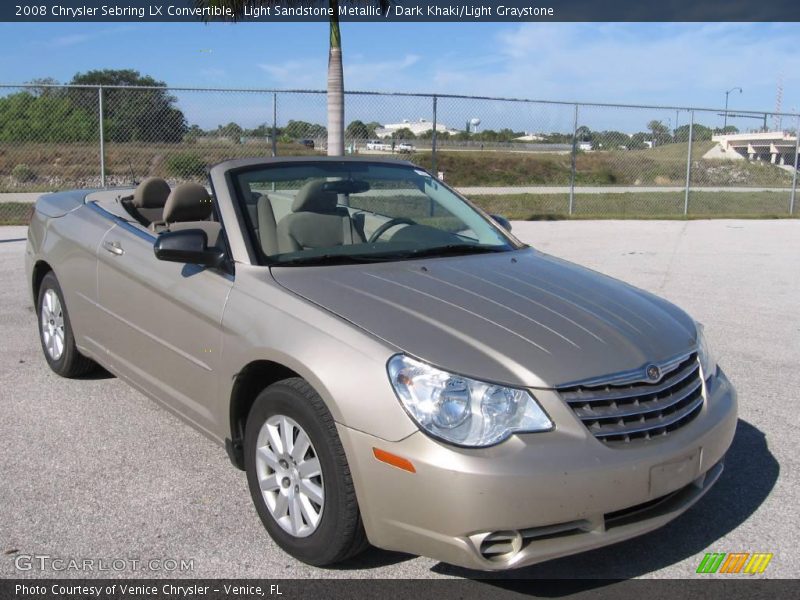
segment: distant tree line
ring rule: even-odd
[[[103,89],[103,124],[105,140],[113,142],[191,142],[201,138],[226,138],[237,144],[245,138],[271,139],[273,133],[272,124],[263,123],[248,129],[232,121],[207,130],[195,124],[189,126],[183,113],[176,105],[178,100],[165,89],[165,83],[133,70],[120,70],[96,70],[76,74],[68,84],[73,85],[108,86]],[[32,81],[32,87],[0,98],[0,142],[87,142],[97,140],[99,135],[97,90],[92,88],[68,87],[50,87],[59,83],[51,78]],[[582,124],[576,131],[576,142],[590,142],[595,149],[640,149],[647,146],[689,141],[689,125],[683,125],[672,130],[661,121],[651,120],[645,130],[630,135],[616,130],[594,131]],[[526,135],[523,131],[504,128],[499,130],[485,129],[481,131],[436,132],[439,140],[483,142],[513,142]],[[291,120],[284,126],[276,128],[277,140],[284,142],[327,138],[327,128],[322,125],[300,120]],[[377,138],[377,130],[384,128],[381,123],[355,120],[346,125],[345,136],[346,140],[364,140]],[[739,132],[735,126],[729,126],[723,131],[695,123],[692,137],[694,141],[710,140],[713,134]],[[388,137],[394,140],[430,140],[433,134],[432,128],[416,135],[410,128],[404,127],[392,132]],[[539,134],[539,143],[572,144],[573,133]]]
[[[190,126],[185,134],[188,141],[199,138],[225,138],[238,143],[244,138],[272,138],[272,124],[263,123],[253,128],[246,128],[234,122],[230,122],[224,125],[220,125],[215,128],[204,130],[197,125]],[[302,139],[318,139],[327,137],[327,128],[322,125],[296,120],[290,120],[285,127],[276,127],[276,135],[278,140],[287,142]]]
[[[176,106],[176,98],[163,89],[149,89],[165,87],[165,83],[133,70],[96,70],[76,74],[69,83],[75,85],[135,86],[143,89],[122,89],[108,88],[103,90],[103,123],[105,140],[115,142],[180,142],[187,131],[186,118]],[[74,142],[96,140],[99,134],[99,106],[97,90],[89,88],[48,87],[58,83],[51,79],[33,80],[34,87],[0,98],[0,141]]]
[[[659,146],[671,143],[687,142],[689,138],[689,125],[683,125],[671,131],[662,121],[652,120],[647,125],[647,131],[641,131],[631,135],[618,131],[611,130],[601,131],[592,131],[588,126],[580,126],[576,131],[576,138],[578,142],[591,142],[594,149],[610,150],[623,148],[632,150],[648,147],[648,142],[655,146]],[[699,124],[694,124],[692,130],[692,141],[710,141],[713,135],[738,133],[739,129],[734,126],[728,126],[724,128],[712,128]],[[567,134],[554,133],[544,137],[546,142],[572,143],[572,135]]]
[[[187,137],[218,137],[229,138],[235,142],[245,138],[262,137],[269,138],[272,134],[272,125],[264,123],[254,128],[245,128],[233,122],[212,129],[204,130],[194,124],[188,129]],[[489,142],[510,142],[526,133],[505,128],[498,131],[488,129],[480,132],[460,132],[454,133],[438,131],[437,138],[443,140]],[[327,129],[321,125],[304,121],[290,120],[285,127],[276,127],[277,140],[288,142],[306,138],[315,139],[326,138]],[[366,122],[355,120],[349,123],[345,130],[345,139],[358,141],[378,138],[377,130],[384,128],[380,122]],[[432,136],[432,129],[416,134],[408,126],[392,131],[389,135],[384,134],[385,138],[401,141],[418,139],[429,140]]]

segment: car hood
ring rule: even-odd
[[[658,363],[690,350],[696,342],[696,328],[692,319],[677,307],[651,294],[604,275],[529,248],[512,252],[356,265],[313,267],[272,267],[273,278],[285,288],[355,324],[406,353],[452,372],[494,382],[533,387],[551,387],[640,368],[652,362]]]

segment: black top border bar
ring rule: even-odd
[[[617,0],[613,2],[600,2],[596,0],[443,0],[424,2],[417,0],[391,0],[387,9],[382,9],[379,2],[371,0],[340,0],[338,16],[341,21],[385,22],[800,22],[800,3],[796,0],[764,0],[757,2],[742,0]],[[214,1],[198,2],[191,0],[13,0],[0,3],[0,21],[9,22],[172,22],[231,21],[233,16],[227,9],[213,8],[202,9],[199,5],[213,5]],[[320,22],[330,20],[331,12],[328,0],[307,0],[303,2],[288,2],[281,0],[262,0],[259,6],[238,17],[240,22]]]

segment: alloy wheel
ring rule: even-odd
[[[48,354],[52,360],[58,361],[64,352],[65,342],[64,317],[61,303],[57,294],[54,289],[47,289],[42,300],[41,313],[42,336],[45,348]]]
[[[283,529],[293,536],[302,538],[311,535],[319,525],[324,507],[324,489],[322,472],[318,456],[307,433],[295,420],[283,415],[274,415],[263,424],[257,437],[255,463],[258,480],[263,497],[270,514]]]

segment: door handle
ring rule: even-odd
[[[104,241],[103,244],[104,249],[111,253],[115,255],[124,255],[124,250],[121,245],[118,241]]]

